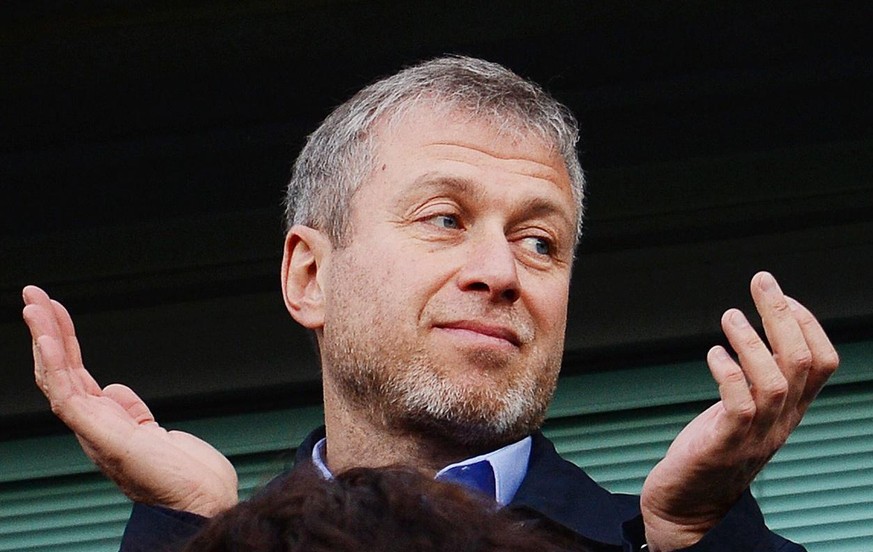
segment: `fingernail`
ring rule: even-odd
[[[764,272],[760,280],[759,284],[762,290],[768,293],[771,293],[779,290],[778,284],[773,276],[769,273]]]
[[[724,348],[720,346],[718,346],[713,349],[713,353],[717,359],[721,361],[725,361],[730,360],[730,357]]]
[[[730,320],[732,324],[736,327],[740,328],[748,326],[748,322],[746,318],[741,311],[735,311],[731,313]]]

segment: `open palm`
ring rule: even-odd
[[[36,383],[49,400],[53,412],[74,432],[86,454],[127,496],[136,501],[211,516],[237,503],[237,475],[231,463],[219,452],[207,443],[188,433],[167,430],[160,426],[144,402],[127,386],[115,384],[101,388],[85,368],[71,318],[66,309],[37,287],[29,286],[22,291],[25,304],[23,315],[32,335]]]

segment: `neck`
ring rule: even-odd
[[[324,390],[325,422],[327,438],[326,461],[332,473],[338,473],[354,467],[380,467],[401,465],[414,467],[432,475],[445,466],[481,452],[416,433],[391,428],[381,416],[366,409],[352,405],[341,397],[330,381],[324,377]]]

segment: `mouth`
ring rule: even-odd
[[[498,345],[505,346],[510,345],[515,348],[521,347],[522,342],[517,332],[510,328],[504,326],[469,320],[436,324],[435,327],[441,330],[447,331],[460,338],[465,339],[477,340],[486,343],[491,342]]]

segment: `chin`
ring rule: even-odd
[[[499,404],[491,404],[487,407],[476,401],[464,401],[450,405],[442,401],[414,405],[414,408],[407,408],[398,420],[402,429],[435,438],[450,444],[468,449],[484,449],[495,448],[519,440],[536,431],[542,426],[548,401],[532,404],[528,401],[512,401],[504,398]]]
[[[485,451],[494,449],[519,440],[539,429],[542,423],[515,424],[510,427],[499,427],[494,424],[478,424],[467,421],[463,423],[455,423],[447,420],[419,419],[414,422],[417,426],[416,430],[438,439],[454,446],[476,451]]]

